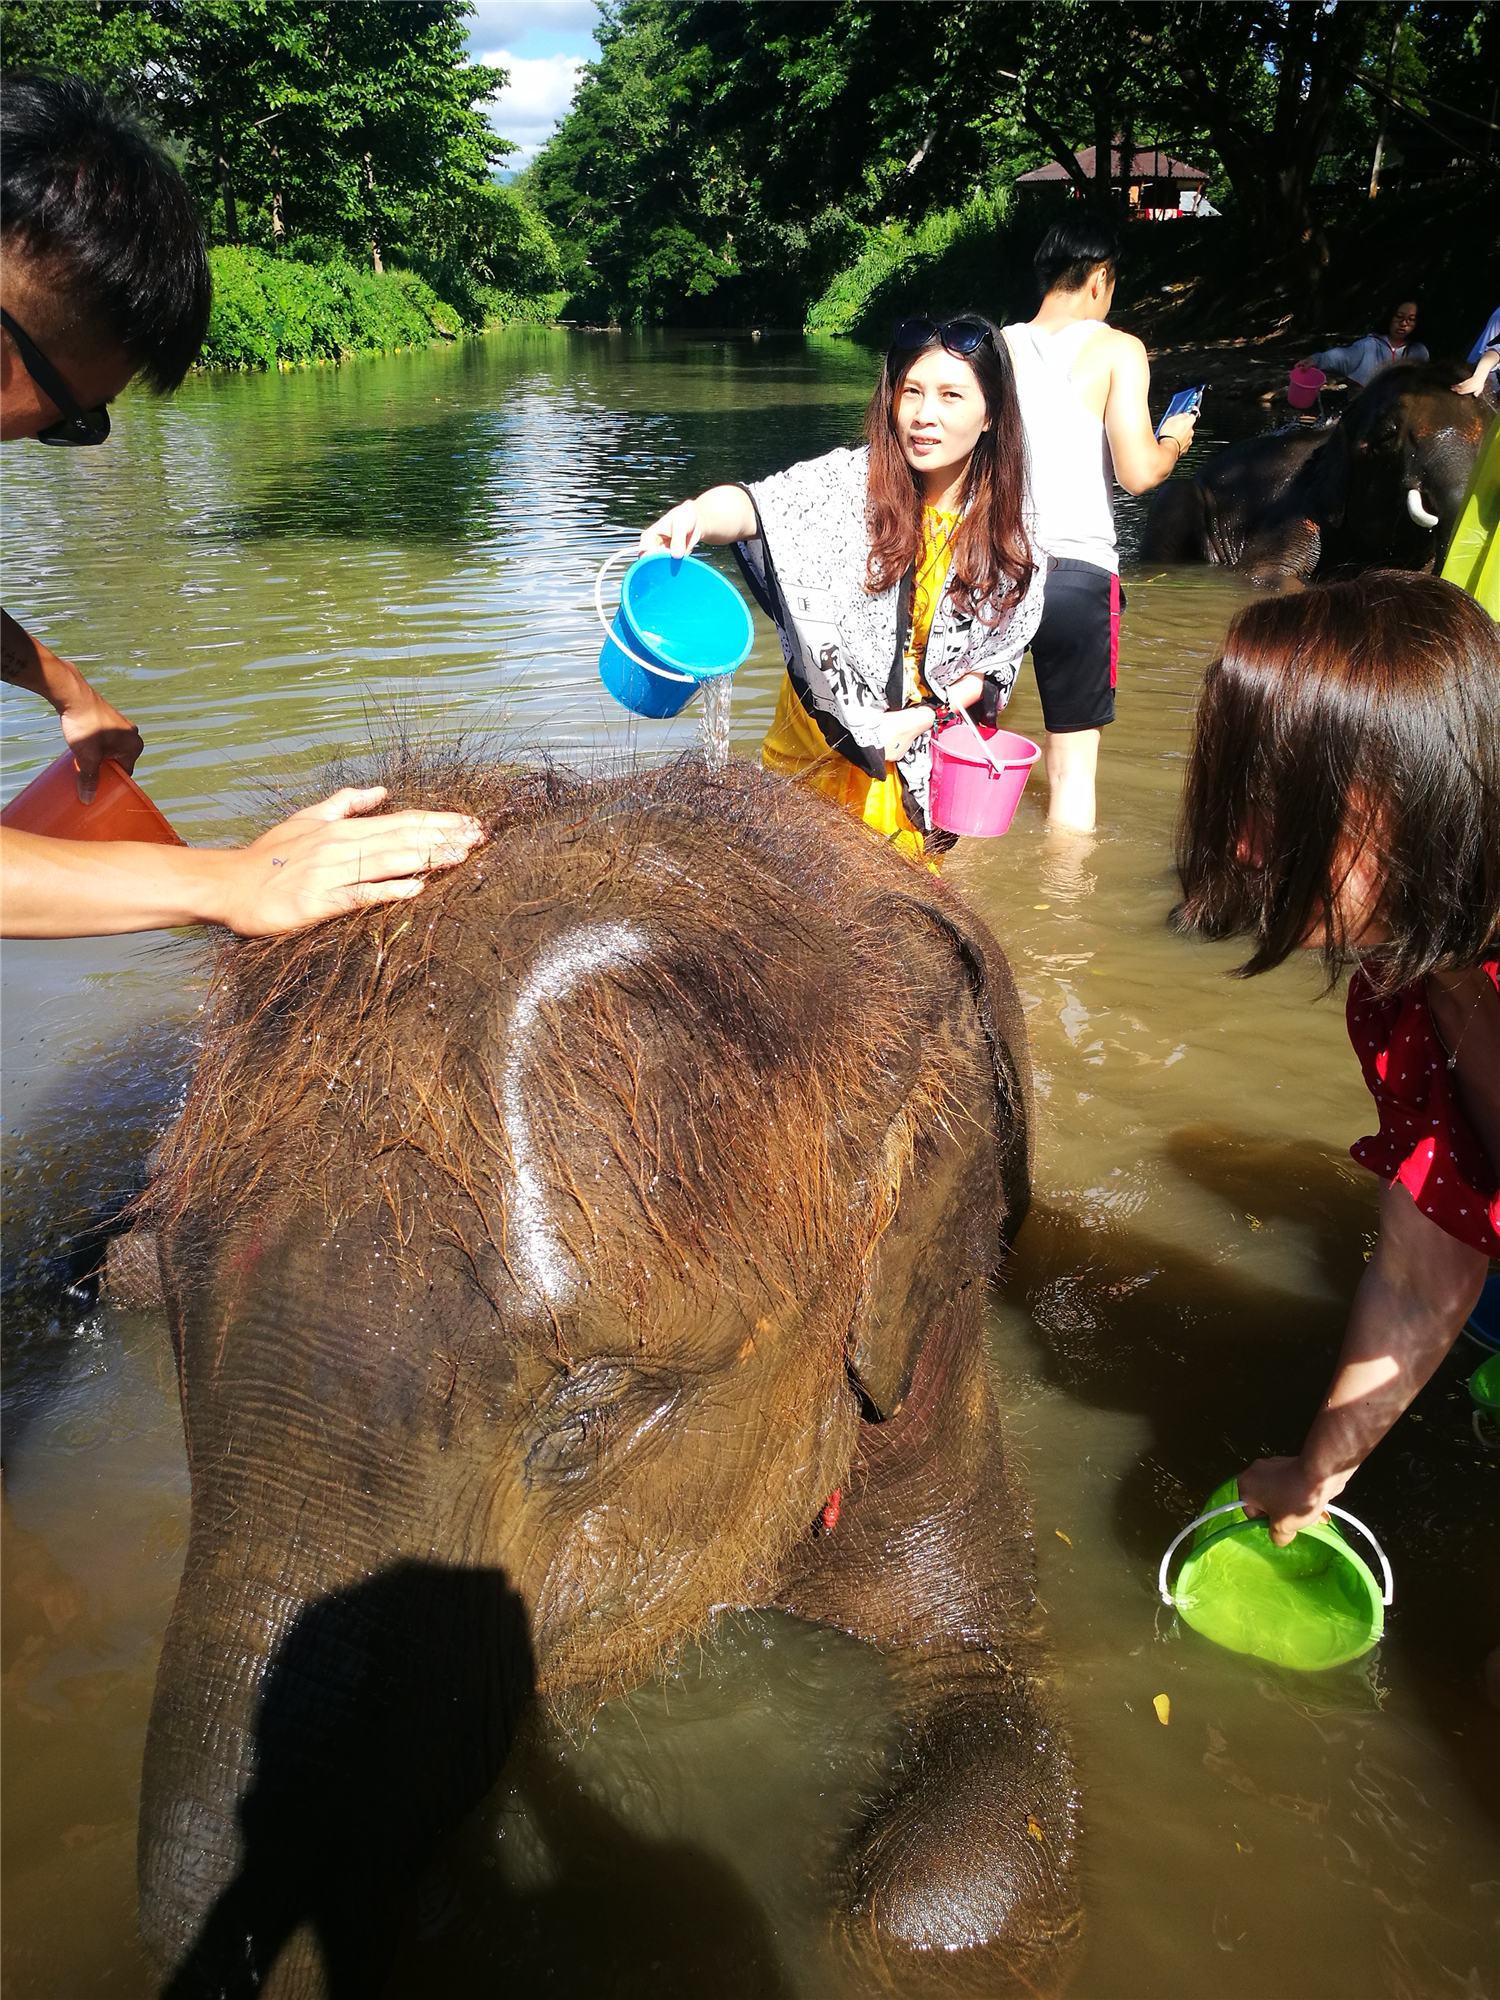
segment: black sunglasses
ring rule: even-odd
[[[985,322],[972,318],[960,318],[940,323],[928,317],[916,317],[903,320],[896,325],[891,343],[893,350],[909,351],[920,350],[938,341],[948,351],[963,358],[972,354],[984,343],[993,339],[991,328]]]
[[[110,434],[110,419],[107,407],[102,404],[88,411],[81,407],[41,351],[6,311],[0,308],[0,323],[11,336],[31,379],[62,413],[61,419],[36,434],[36,440],[45,444],[67,446],[92,446],[102,444]]]

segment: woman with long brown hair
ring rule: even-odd
[[[1456,587],[1426,576],[1376,571],[1357,580],[1254,603],[1238,614],[1201,690],[1178,836],[1179,928],[1252,944],[1242,976],[1274,968],[1302,947],[1320,950],[1330,986],[1350,967],[1347,1028],[1379,1117],[1379,1130],[1350,1149],[1383,1182],[1378,1239],[1354,1297],[1336,1374],[1297,1456],[1260,1459],[1239,1476],[1246,1511],[1267,1516],[1278,1544],[1315,1520],[1412,1400],[1456,1340],[1500,1251],[1500,635],[1493,621]],[[1500,1699],[1500,1652],[1490,1668]]]
[[[748,583],[780,635],[788,670],[761,757],[767,769],[807,781],[916,859],[927,850],[931,731],[944,709],[965,706],[991,725],[1007,698],[1041,612],[1043,571],[1033,558],[1025,520],[1025,447],[1008,351],[990,320],[969,312],[947,320],[908,319],[898,325],[865,417],[865,447],[838,450],[749,485],[721,485],[678,505],[641,533],[640,549],[683,556],[698,543],[734,543]]]

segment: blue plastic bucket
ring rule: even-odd
[[[623,578],[619,606],[611,626],[602,606],[602,579],[617,555],[603,564],[596,581],[596,608],[608,634],[599,656],[599,672],[606,689],[626,708],[644,717],[663,719],[679,713],[703,680],[732,672],[750,653],[754,629],[749,609],[733,586],[709,565],[690,556],[676,561],[667,552],[656,552],[637,559]]]

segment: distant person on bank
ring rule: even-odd
[[[1336,347],[1302,358],[1298,366],[1319,368],[1327,374],[1341,377],[1361,389],[1377,374],[1394,363],[1403,361],[1420,362],[1429,359],[1428,351],[1422,343],[1411,338],[1418,318],[1418,303],[1408,299],[1395,305],[1384,334],[1371,333],[1347,345]]]
[[[1034,258],[1043,301],[1034,320],[1005,327],[1026,434],[1036,540],[1045,557],[1046,593],[1043,616],[1030,648],[1044,716],[1050,826],[1088,830],[1096,819],[1095,777],[1102,728],[1114,720],[1121,596],[1113,506],[1113,485],[1140,495],[1166,480],[1192,439],[1196,418],[1187,414],[1167,420],[1158,441],[1149,415],[1150,368],[1140,340],[1105,324],[1115,290],[1120,244],[1112,228],[1095,217],[1081,214],[1051,228]]]
[[[1453,386],[1456,392],[1476,396],[1482,393],[1492,393],[1496,386],[1496,372],[1500,365],[1500,308],[1496,308],[1467,357],[1471,373]]]
[[[990,321],[967,312],[947,320],[913,318],[898,324],[865,418],[866,445],[832,452],[749,485],[720,485],[675,507],[641,532],[640,553],[664,550],[679,558],[699,543],[734,543],[751,590],[777,627],[788,669],[761,758],[770,771],[801,779],[851,812],[914,860],[953,842],[932,828],[929,808],[930,734],[943,708],[963,706],[993,725],[1042,613],[1043,575],[1033,556],[1025,518],[1024,445],[1009,354]]]
[[[1353,1300],[1337,1369],[1297,1456],[1260,1458],[1238,1476],[1245,1510],[1268,1517],[1277,1544],[1315,1522],[1401,1415],[1456,1341],[1500,1252],[1500,673],[1496,625],[1461,590],[1432,577],[1374,570],[1358,579],[1258,601],[1238,612],[1200,693],[1176,845],[1184,895],[1178,928],[1251,943],[1243,974],[1267,972],[1300,951],[1319,951],[1330,987],[1348,970],[1347,1029],[1380,1125],[1350,1150],[1382,1183],[1378,1235]]]
[[[76,446],[101,445],[110,432],[109,403],[138,375],[163,394],[179,384],[201,347],[211,302],[207,257],[188,194],[174,165],[91,84],[8,72],[0,137],[0,438]],[[216,922],[250,935],[300,928],[345,909],[418,894],[423,870],[456,862],[483,835],[462,815],[412,812],[363,819],[386,795],[375,788],[337,793],[243,849],[215,851],[124,842],[66,841],[0,829],[0,934],[52,938]],[[143,750],[140,733],[72,666],[2,613],[3,678],[51,701],[77,766],[80,799],[93,799],[100,762],[108,756],[130,771]]]

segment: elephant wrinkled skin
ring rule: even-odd
[[[1287,430],[1239,442],[1211,459],[1192,479],[1170,479],[1154,495],[1140,551],[1145,561],[1215,563],[1242,570],[1253,583],[1305,581],[1377,567],[1428,571],[1440,560],[1455,524],[1466,484],[1493,408],[1485,399],[1453,394],[1450,384],[1462,372],[1455,366],[1402,363],[1383,370],[1352,401],[1339,423],[1323,430]]]
[[[1071,1767],[1041,1688],[1026,1511],[1007,1468],[980,1332],[984,1287],[1029,1200],[1030,1069],[1023,1016],[1000,947],[957,898],[820,799],[740,765],[716,777],[687,764],[593,782],[548,772],[396,771],[393,801],[463,806],[486,820],[493,841],[411,903],[348,916],[300,938],[225,946],[205,1054],[152,1192],[192,1477],[191,1539],[150,1716],[141,1819],[141,1930],[173,1994],[378,1994],[407,1889],[437,1842],[494,1783],[530,1693],[578,1715],[649,1673],[723,1605],[767,1606],[835,1625],[885,1651],[899,1690],[906,1747],[845,1852],[832,1893],[850,1963],[909,1992],[1035,1992],[1056,1982],[1076,1928]]]

